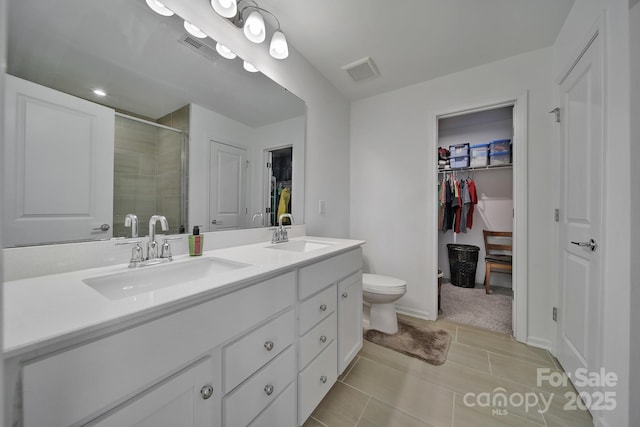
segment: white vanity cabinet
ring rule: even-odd
[[[351,361],[362,346],[361,316],[361,284],[362,250],[358,248],[298,269],[298,329],[299,339],[298,362],[299,366],[298,383],[298,424],[302,425],[336,381],[338,375]],[[341,295],[356,292],[360,287],[360,296],[353,294],[351,299]],[[359,299],[360,305],[356,306]]]

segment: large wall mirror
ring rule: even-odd
[[[215,40],[188,35],[179,16],[163,17],[150,10],[144,0],[77,1],[9,0],[4,184],[5,247],[130,237],[132,230],[124,225],[127,213],[139,217],[139,236],[146,236],[148,218],[154,214],[167,216],[171,233],[188,232],[195,224],[207,231],[269,226],[273,223],[272,211],[283,207],[272,199],[284,191],[288,196],[285,210],[293,213],[297,223],[303,222],[304,156],[306,109],[304,102],[259,72],[246,72],[241,59],[227,60],[215,51]],[[275,153],[289,153],[290,158],[278,161],[290,169],[274,168],[269,159]],[[93,91],[98,88],[107,93],[101,97]]]

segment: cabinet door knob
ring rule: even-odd
[[[205,400],[209,399],[212,395],[213,394],[213,390],[212,386],[208,385],[204,386],[203,386],[200,392],[203,399]]]
[[[264,390],[267,396],[269,396],[273,393],[274,389],[274,386],[270,384],[267,384],[264,388]]]
[[[274,345],[273,341],[266,341],[264,344],[264,348],[268,351],[269,351],[273,350],[274,346]]]
[[[348,293],[347,292],[343,292],[342,295],[343,298],[347,298],[348,297]]]
[[[322,383],[326,383],[327,382],[327,378],[326,376],[322,376],[321,375],[320,380]]]
[[[327,341],[327,337],[323,335],[321,337],[320,335],[320,340],[323,344],[324,343]]]
[[[320,306],[320,310],[324,312],[324,310],[325,312],[327,308],[326,304],[321,304]]]

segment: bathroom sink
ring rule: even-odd
[[[313,251],[331,246],[334,243],[328,242],[321,242],[315,241],[302,240],[298,241],[294,241],[282,243],[278,243],[267,247],[272,249],[289,251],[294,252],[308,252]]]
[[[109,299],[116,300],[200,279],[248,267],[248,264],[216,258],[208,257],[195,260],[143,267],[138,269],[114,274],[84,279],[83,282]]]

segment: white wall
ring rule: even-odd
[[[631,89],[630,93],[631,99],[630,116],[636,119],[631,120],[631,153],[630,157],[632,165],[636,166],[631,168],[631,182],[634,189],[631,193],[631,212],[636,213],[640,211],[640,168],[636,165],[640,165],[640,120],[636,120],[640,117],[640,3],[636,2],[630,12],[630,31]],[[640,311],[636,308],[640,307],[640,289],[637,278],[640,278],[640,264],[635,256],[636,262],[632,262],[630,276],[636,282],[631,286],[630,311],[630,325],[636,325],[630,328],[630,358],[631,362],[629,379],[630,389],[629,396],[640,396],[640,363],[637,362],[640,354]],[[637,245],[633,245],[640,241],[640,227],[631,227],[631,234],[630,241],[632,245],[629,249],[632,254],[638,254]],[[640,425],[640,405],[630,405],[630,425]]]
[[[4,99],[4,81],[6,70],[6,32],[7,24],[6,19],[7,13],[5,0],[0,0],[0,99]],[[4,143],[3,139],[5,134],[4,129],[4,102],[0,102],[0,146],[4,147]],[[3,361],[4,357],[0,355],[0,384],[4,384],[3,373],[4,365]],[[4,163],[3,154],[3,150],[0,150],[0,176],[4,176],[3,167]],[[4,260],[0,256],[0,283],[3,283],[4,272],[3,267]],[[3,403],[0,407],[0,427],[3,425],[4,415]],[[0,292],[0,318],[3,318],[3,303],[2,299],[3,292]],[[2,216],[3,208],[2,203],[2,198],[0,198],[0,224],[4,223]],[[3,247],[2,243],[3,239],[3,231],[0,226],[0,247]],[[0,387],[0,402],[4,402],[3,395],[3,387]],[[0,343],[3,342],[2,331],[0,328]]]
[[[548,172],[548,162],[553,153],[551,107],[551,49],[542,49],[352,103],[351,123],[351,237],[368,240],[363,249],[367,271],[401,277],[408,281],[408,293],[399,302],[402,310],[424,317],[435,318],[436,272],[436,255],[427,249],[436,237],[436,184],[433,169],[435,162],[435,115],[514,100],[527,91],[529,103],[528,159],[529,177],[528,202],[529,231],[528,235],[529,339],[550,344],[554,330],[550,315],[554,279],[549,268],[553,260],[548,248],[553,238],[553,177]]]
[[[593,414],[596,425],[611,426],[629,426],[630,398],[629,394],[630,352],[630,288],[631,254],[633,253],[637,265],[637,250],[631,247],[631,208],[629,195],[632,194],[630,165],[629,66],[629,0],[582,0],[575,3],[558,37],[553,50],[553,76],[556,83],[568,71],[570,58],[576,58],[592,30],[602,22],[605,54],[605,101],[606,105],[604,177],[605,184],[604,201],[604,231],[601,246],[604,257],[603,268],[605,280],[602,302],[603,316],[602,326],[603,336],[601,365],[608,371],[616,373],[619,380],[616,389],[616,410]],[[636,364],[638,357],[637,352],[632,358]],[[557,91],[555,97],[558,102]]]
[[[208,2],[195,0],[184,1],[178,0],[164,0],[164,4],[220,42],[253,64],[265,74],[306,102],[307,110],[305,168],[305,224],[310,235],[348,237],[349,230],[349,102],[300,55],[290,45],[290,56],[286,60],[280,61],[272,59],[268,54],[267,44],[256,45],[247,41],[240,30],[213,12]],[[318,200],[326,200],[326,214],[318,214]]]

